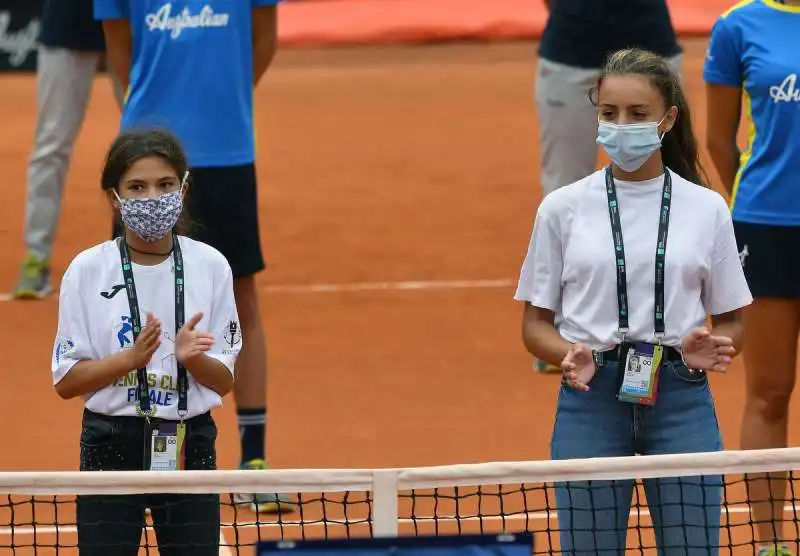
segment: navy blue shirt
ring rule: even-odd
[[[540,43],[540,56],[550,61],[576,67],[595,69],[601,68],[610,52],[624,48],[635,47],[646,49],[664,57],[671,57],[681,53],[676,34],[671,22],[666,0],[551,0],[551,12]]]
[[[105,47],[102,24],[94,19],[92,0],[45,0],[42,12],[39,42],[45,46],[65,48],[71,50],[98,52],[105,52]]]

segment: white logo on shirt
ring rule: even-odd
[[[192,14],[187,6],[173,17],[172,12],[172,2],[164,4],[155,14],[146,14],[145,21],[149,31],[169,31],[172,38],[178,38],[184,29],[195,28],[227,27],[230,19],[230,13],[215,13],[209,5],[205,5],[198,14]]]
[[[796,88],[797,74],[789,74],[779,86],[774,86],[770,87],[770,95],[774,102],[800,102],[800,90]]]
[[[742,250],[739,254],[740,262],[743,268],[745,265],[745,260],[748,255],[749,257],[749,252],[748,247],[749,246],[745,245]]]
[[[39,34],[40,23],[39,19],[31,19],[29,23],[25,27],[15,31],[10,31],[11,21],[11,14],[8,10],[0,11],[0,52],[4,52],[9,55],[8,60],[9,65],[16,67],[24,63],[30,54],[35,52],[37,47],[37,38]]]

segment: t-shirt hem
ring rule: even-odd
[[[190,156],[190,167],[205,168],[213,168],[254,164],[255,160],[254,154],[238,153],[222,156],[218,153],[211,155]]]
[[[557,303],[550,302],[546,300],[539,298],[519,294],[515,294],[514,299],[518,301],[530,303],[532,305],[538,308],[549,310],[554,312],[558,310]]]
[[[128,19],[128,16],[122,13],[116,12],[107,11],[105,12],[96,10],[94,14],[94,19],[97,21],[111,20],[115,20]]]
[[[39,42],[40,45],[46,48],[53,49],[61,49],[84,53],[94,53],[101,54],[105,53],[105,44],[90,43],[84,42],[81,43],[64,39],[55,39],[40,37]]]
[[[604,56],[574,54],[568,52],[559,46],[549,44],[549,40],[544,39],[538,53],[539,57],[549,61],[578,69],[589,70],[600,70],[605,64],[606,60]],[[679,55],[683,54],[683,48],[677,44],[670,48],[656,48],[650,47],[649,49],[663,58],[670,59]]]
[[[84,404],[84,408],[94,413],[110,417],[139,417],[134,405],[129,409],[117,410],[113,411],[103,410],[91,407],[90,404]],[[177,406],[176,405],[174,410],[171,407],[169,412],[163,411],[161,407],[157,408],[155,418],[170,421],[178,421],[181,419],[177,412]],[[184,417],[184,419],[190,419],[212,411],[223,406],[219,403],[200,410],[190,410]]]
[[[752,304],[753,300],[752,296],[747,296],[743,297],[740,297],[733,301],[725,305],[720,308],[714,308],[714,310],[709,309],[708,313],[713,316],[716,316],[734,311],[745,307]]]
[[[740,80],[734,80],[728,77],[718,73],[711,71],[706,71],[703,75],[704,81],[710,84],[715,84],[741,88],[742,84]]]
[[[68,362],[61,363],[53,374],[53,385],[54,387],[62,381],[68,374],[75,365],[81,361],[79,360],[70,359]]]
[[[739,222],[749,224],[796,227],[800,227],[800,217],[796,216],[776,215],[737,210],[735,206],[732,215],[733,222]]]

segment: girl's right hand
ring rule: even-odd
[[[590,389],[588,385],[595,373],[596,369],[592,351],[587,345],[577,343],[572,345],[568,353],[561,363],[562,372],[567,383],[570,387],[580,391],[587,391]]]
[[[148,312],[146,323],[138,336],[133,348],[129,351],[129,355],[132,369],[139,369],[147,366],[155,352],[161,344],[161,340],[162,330],[161,321],[154,316],[152,312]]]

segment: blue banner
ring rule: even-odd
[[[530,556],[534,551],[534,538],[532,533],[520,533],[492,535],[487,534],[479,535],[407,536],[388,538],[359,538],[291,541],[263,541],[258,543],[256,556]]]

